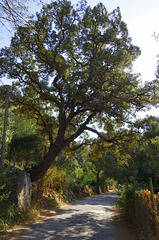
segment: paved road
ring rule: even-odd
[[[32,228],[24,233],[18,240],[43,240],[41,239],[50,240],[52,239],[57,240],[85,240],[89,239],[94,240],[130,240],[131,238],[130,236],[125,238],[121,237],[119,233],[116,228],[118,227],[114,223],[113,217],[115,212],[115,203],[116,197],[115,193],[109,193],[96,197],[91,198],[81,201],[69,206],[65,209],[62,210],[55,215],[37,224]]]

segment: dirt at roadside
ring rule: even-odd
[[[64,204],[58,207],[55,207],[51,210],[42,210],[40,211],[40,215],[35,219],[31,220],[27,222],[23,225],[19,225],[12,228],[8,230],[4,231],[1,231],[0,229],[0,240],[15,240],[19,237],[24,233],[35,225],[55,215],[60,211],[67,208],[70,204]]]
[[[113,223],[115,227],[117,238],[114,240],[139,240],[139,231],[130,223],[126,222],[122,219],[121,212],[116,206],[116,211],[114,216],[113,219]]]
[[[31,222],[29,222],[23,226],[18,227],[5,232],[0,232],[0,239],[5,240],[15,240],[19,238],[23,235],[24,235],[27,230],[33,229],[33,226],[40,223],[42,225],[45,220],[49,221],[49,217],[51,221],[51,217],[58,215],[60,211],[61,212],[66,209],[69,209],[70,205],[65,205],[53,211],[48,210],[44,211],[41,212],[41,216],[39,217],[35,220]],[[115,232],[113,232],[113,238],[110,239],[119,240],[137,240],[137,233],[136,229],[133,228],[132,225],[125,223],[122,219],[118,208],[114,206],[113,210],[112,217],[112,222],[113,228]],[[100,204],[104,203],[105,199],[100,196],[99,197],[99,201],[102,201],[98,204]],[[98,197],[96,198],[91,198],[93,199],[89,201],[97,201]],[[111,200],[109,196],[109,202],[108,202],[111,206]],[[90,205],[90,209],[92,210],[92,205]],[[81,207],[82,205],[82,200],[80,203]],[[105,238],[101,238],[107,240],[106,236]],[[89,237],[91,238],[89,239],[95,239],[93,238]],[[91,202],[88,204],[92,204]],[[109,208],[108,211],[109,213]]]
[[[42,210],[40,213],[40,217],[39,215],[36,219],[29,221],[23,225],[15,226],[15,227],[5,231],[0,231],[0,240],[15,240],[23,234],[32,227],[37,224],[45,220],[54,215],[61,209],[66,207],[68,205],[65,205],[60,208],[56,208],[53,210]]]

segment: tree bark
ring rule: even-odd
[[[55,142],[51,144],[49,151],[44,159],[41,164],[40,164],[34,169],[33,169],[29,172],[31,176],[31,182],[36,181],[42,178],[50,167],[54,162],[57,156],[58,156],[62,149],[63,149],[70,144],[69,143],[73,141],[85,130],[86,126],[96,114],[96,111],[89,116],[88,117],[85,122],[81,125],[77,131],[68,138],[66,140],[64,137],[65,132],[66,128],[66,122],[65,115],[63,114],[60,115],[61,126],[58,132],[57,138],[56,138]]]
[[[99,174],[100,172],[98,170],[97,177],[97,183],[96,188],[97,186],[96,190],[96,193],[99,194]]]
[[[40,164],[35,168],[33,169],[29,172],[31,176],[31,182],[36,181],[42,178],[50,167],[54,162],[56,158],[63,148],[64,147],[56,146],[54,143],[52,146],[51,144],[49,151],[45,157],[41,164]]]

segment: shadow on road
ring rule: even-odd
[[[88,239],[101,240],[103,239],[112,240],[116,239],[114,226],[112,222],[113,221],[112,216],[115,209],[114,207],[116,198],[116,194],[105,194],[103,195],[83,200],[68,207],[70,208],[61,211],[55,216],[44,221],[36,225],[22,237],[18,240],[25,239],[32,239],[36,240],[47,239],[52,239],[56,240],[65,239],[69,240],[70,239]]]
[[[97,240],[103,239],[112,240],[111,236],[113,235],[114,237],[114,231],[113,227],[111,223],[111,220],[106,222],[106,219],[105,221],[97,219],[94,218],[94,213],[91,213],[87,212],[89,213],[78,214],[74,214],[69,217],[67,217],[64,219],[59,218],[57,219],[50,219],[46,220],[43,222],[36,225],[35,228],[28,232],[26,235],[18,239],[38,239],[36,240],[45,239],[53,239],[57,240],[62,239],[68,239],[66,240],[73,239],[99,239]]]
[[[133,238],[131,233],[128,232],[124,225],[121,225],[121,222],[119,218],[116,218],[117,214],[117,209],[115,203],[117,197],[115,193],[108,193],[90,198],[80,201],[66,207],[66,209],[61,210],[56,213],[49,214],[47,219],[45,219],[35,225],[31,225],[30,229],[22,233],[20,237],[16,236],[15,238],[7,238],[13,240],[40,240],[44,239],[49,240],[53,239],[56,240],[88,240],[136,240],[136,238]]]

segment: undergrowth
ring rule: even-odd
[[[5,230],[10,228],[16,225],[24,224],[28,220],[36,218],[40,213],[41,210],[46,209],[52,210],[53,209],[64,203],[68,203],[82,198],[94,194],[94,193],[90,187],[80,184],[78,184],[68,177],[64,171],[56,167],[49,169],[44,177],[40,180],[32,183],[32,198],[31,205],[25,209],[20,211],[18,208],[18,203],[17,192],[18,188],[17,169],[9,166],[6,166],[1,169],[0,174],[0,213],[1,211],[0,218],[0,230]]]
[[[17,169],[9,167],[10,166],[4,166],[0,171],[0,213],[1,211],[0,218],[0,229],[6,229],[12,226],[16,223],[18,224],[19,223],[24,222],[24,215],[18,210],[17,205],[17,197],[16,199],[18,186],[17,179]]]
[[[149,190],[138,191],[134,192],[132,185],[129,185],[127,189],[123,186],[119,186],[119,191],[118,189],[119,197],[116,203],[121,207],[122,211],[122,215],[124,220],[133,224],[138,228],[138,236],[137,240],[158,240],[159,238],[159,237],[154,235],[154,227],[153,218],[152,216],[153,212],[150,193]]]

